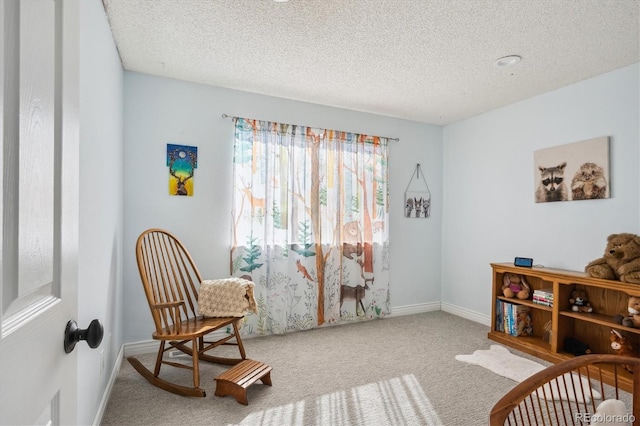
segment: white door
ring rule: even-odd
[[[77,318],[78,182],[78,7],[76,1],[32,0],[1,0],[0,5],[0,126],[3,141],[1,186],[2,190],[1,221],[2,244],[0,254],[1,287],[0,364],[0,424],[75,424],[77,417],[76,351],[66,354],[63,345],[65,328],[68,320]]]

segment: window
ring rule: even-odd
[[[235,124],[233,228],[231,254],[231,273],[254,281],[259,311],[258,317],[249,316],[249,333],[276,333],[316,327],[328,322],[379,317],[388,314],[388,142],[386,138],[285,124],[237,118]]]

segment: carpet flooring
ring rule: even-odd
[[[271,365],[272,388],[259,382],[247,388],[248,406],[238,404],[233,397],[215,397],[215,377],[229,367],[201,362],[201,382],[208,395],[204,398],[181,397],[152,386],[125,361],[117,377],[101,424],[106,425],[254,425],[269,426],[300,425],[452,425],[482,425],[488,423],[488,413],[497,400],[517,383],[483,368],[456,360],[455,355],[472,353],[478,349],[488,349],[494,342],[487,339],[488,327],[442,311],[438,311],[341,325],[280,335],[247,338],[243,340],[248,357]],[[163,366],[163,377],[189,385],[190,371]],[[156,354],[145,354],[138,358],[148,367],[152,369]],[[545,363],[540,360],[510,348],[514,354]]]

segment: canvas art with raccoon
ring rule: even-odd
[[[555,201],[585,200],[605,199],[611,197],[611,192],[609,172],[609,137],[603,136],[587,140],[536,150],[534,154],[534,167],[533,171],[534,181],[534,197],[536,203],[543,203]]]
[[[537,202],[568,201],[568,194],[567,187],[564,181],[564,171],[566,166],[566,162],[563,162],[555,166],[549,167],[540,166],[538,167],[540,174],[538,186],[535,194]]]

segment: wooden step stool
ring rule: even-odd
[[[245,359],[229,369],[215,378],[217,382],[215,396],[221,396],[232,395],[240,404],[248,405],[246,390],[249,386],[259,380],[267,385],[272,386],[270,375],[272,368],[267,365],[255,360]]]

